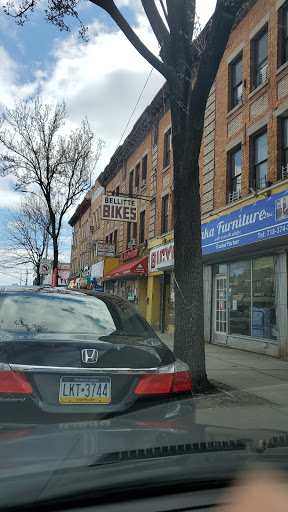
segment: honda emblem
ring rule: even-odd
[[[85,363],[91,364],[97,362],[98,356],[98,351],[94,349],[85,349],[83,350],[82,351],[82,361]]]

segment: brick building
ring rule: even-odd
[[[281,0],[250,0],[249,6],[241,15],[230,37],[207,103],[200,161],[200,182],[202,205],[202,228],[204,275],[205,341],[222,344],[281,357],[287,356],[287,261],[288,229],[287,167],[288,161],[288,3]],[[84,271],[101,259],[93,252],[95,245],[84,243],[99,240],[115,244],[120,263],[103,277],[106,289],[132,300],[152,325],[174,331],[174,278],[173,274],[174,254],[173,231],[173,158],[171,148],[171,121],[166,86],[164,86],[138,120],[122,146],[118,148],[92,190],[88,194],[70,221],[77,239],[81,236],[81,251],[73,246],[71,258],[73,272]],[[100,209],[101,195],[109,193],[138,196],[138,223],[98,221],[99,226],[92,236],[85,224]],[[148,268],[141,276],[134,273],[136,263],[149,258]]]
[[[159,326],[161,306],[161,279],[162,271],[150,278],[148,274],[149,240],[157,240],[160,245],[163,241],[163,235],[173,237],[173,159],[171,148],[171,119],[166,85],[164,86],[138,120],[121,147],[117,149],[104,171],[78,207],[69,222],[73,229],[73,240],[71,254],[71,269],[72,286],[93,286],[92,282],[100,276],[96,275],[100,270],[106,290],[121,296],[132,301],[154,326]],[[113,196],[138,198],[138,223],[100,220],[101,198],[104,194]],[[97,254],[97,242],[115,245],[115,258]],[[144,274],[138,275],[135,269],[136,263],[144,264],[145,270]],[[169,291],[165,285],[165,297],[167,294],[166,309],[168,305]],[[148,282],[152,297],[147,296]],[[169,316],[166,311],[166,328],[169,322]],[[109,269],[104,269],[109,263]]]
[[[287,161],[288,133],[288,3],[281,0],[260,0],[250,3],[250,9],[232,32],[207,104],[201,161],[202,175],[201,179],[203,223],[202,228],[204,268],[205,312],[205,339],[209,341],[281,357],[287,355],[287,258],[288,232]]]

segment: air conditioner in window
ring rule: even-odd
[[[137,194],[138,192],[138,187],[136,186],[134,190],[134,193]]]
[[[282,179],[288,178],[288,166],[282,166]]]
[[[130,240],[130,243],[131,247],[137,245],[137,241],[136,238],[134,238]]]
[[[141,184],[143,188],[144,187],[146,186],[146,179],[143,179]]]
[[[95,229],[93,225],[90,225],[89,230],[90,232],[94,232],[94,228]]]

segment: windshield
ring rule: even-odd
[[[252,483],[251,468],[281,471],[280,482],[288,477],[288,0],[4,0],[0,20],[0,510],[37,506],[43,510],[106,504],[116,506],[131,498],[144,502],[132,504],[135,509],[152,508],[150,498],[160,495],[170,499],[156,506],[161,511],[197,508],[197,499],[182,503],[181,491],[202,489],[201,507],[211,507],[213,490],[226,487],[246,476]]]
[[[0,336],[2,331],[21,333],[36,333],[97,334],[108,335],[112,334],[142,336],[151,337],[153,333],[137,313],[129,304],[118,304],[114,301],[107,302],[104,297],[82,296],[70,294],[44,293],[34,294],[30,292],[18,294],[0,294]]]

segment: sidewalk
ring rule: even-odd
[[[211,344],[205,344],[206,362],[206,367],[208,378],[240,391],[247,393],[255,399],[255,405],[251,406],[245,411],[243,406],[237,409],[243,412],[237,416],[237,425],[247,422],[248,409],[249,409],[249,418],[251,421],[251,412],[253,409],[253,419],[252,423],[257,423],[259,429],[259,422],[263,420],[263,429],[267,423],[273,423],[273,428],[281,428],[287,430],[288,424],[288,361],[286,361],[263,355],[252,353]],[[174,338],[172,334],[157,332],[157,334],[162,341],[173,350],[174,344]],[[226,418],[227,423],[231,425],[231,408]],[[209,412],[209,411],[201,411],[201,419],[203,419]],[[217,415],[218,411],[213,409],[213,420]],[[236,420],[235,418],[232,421],[234,427]],[[223,422],[223,409],[221,416]]]

